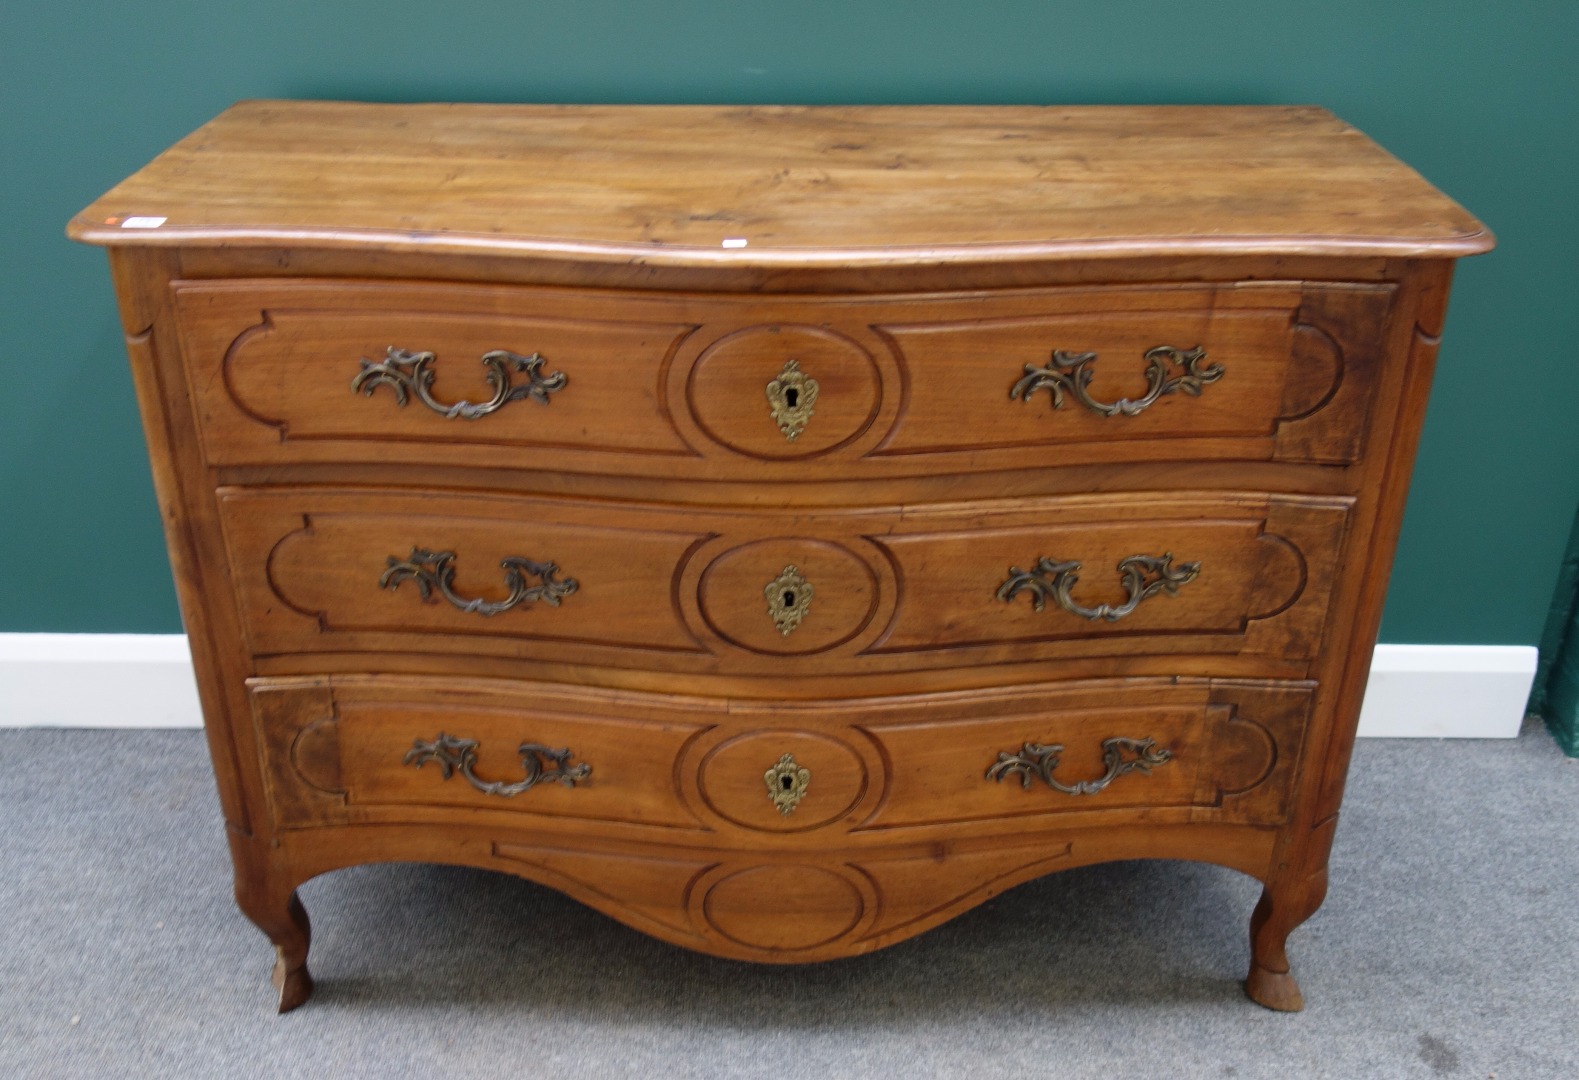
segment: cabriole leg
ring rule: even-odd
[[[1251,919],[1251,966],[1244,985],[1247,995],[1258,1004],[1277,1011],[1300,1011],[1303,1007],[1302,994],[1292,973],[1286,950],[1287,936],[1318,909],[1326,894],[1327,876],[1325,868],[1302,881],[1270,883],[1265,887]]]
[[[278,994],[278,1013],[287,1012],[305,1003],[312,993],[313,983],[307,967],[311,933],[308,916],[296,892],[267,881],[250,880],[240,872],[242,864],[238,864],[236,895],[239,908],[274,944],[276,951],[272,980]]]

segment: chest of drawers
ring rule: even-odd
[[[377,860],[438,860],[520,873],[675,944],[740,959],[792,963],[859,954],[904,939],[1030,877],[1101,860],[1160,857],[1212,860],[1265,883],[1251,926],[1250,997],[1275,1009],[1300,1007],[1284,941],[1317,907],[1454,260],[1491,247],[1484,227],[1350,127],[1312,108],[681,108],[410,106],[254,101],[231,108],[73,219],[73,238],[108,245],[233,854],[239,906],[274,942],[281,1010],[307,1000],[309,926],[296,886],[334,868]]]

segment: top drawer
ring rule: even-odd
[[[572,470],[701,479],[881,477],[1145,460],[1267,460],[1344,464],[1361,454],[1393,286],[1283,283],[1137,286],[853,299],[623,293],[539,288],[309,281],[175,282],[175,298],[206,458],[213,465],[327,462],[401,463]]]

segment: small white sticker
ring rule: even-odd
[[[159,228],[167,221],[167,217],[151,216],[129,216],[121,222],[120,228],[143,229],[150,229]]]
[[[748,243],[747,239],[743,238],[727,238],[722,240],[722,247],[727,248],[743,248],[747,247]]]

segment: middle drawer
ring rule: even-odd
[[[725,508],[625,504],[518,496],[360,489],[221,489],[219,503],[249,646],[259,656],[319,652],[439,653],[699,674],[846,675],[1085,657],[1237,654],[1287,664],[1315,657],[1341,561],[1351,499],[1226,492],[1126,494],[776,514]]]

